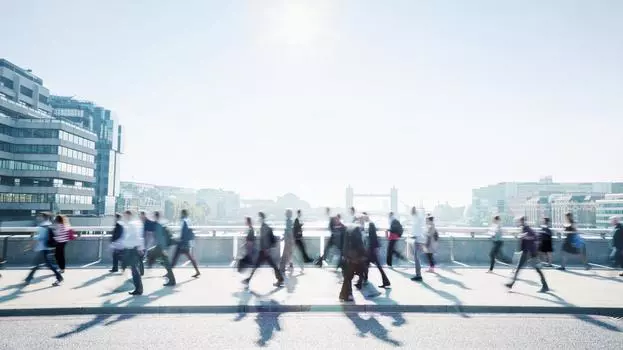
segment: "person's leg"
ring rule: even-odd
[[[396,241],[394,240],[389,240],[388,242],[386,258],[386,265],[391,267],[392,265],[394,247],[396,243]]]
[[[174,255],[171,262],[171,266],[174,267],[175,267],[179,258],[181,251],[181,249],[179,245],[177,245],[175,250]]]
[[[58,243],[56,246],[54,255],[57,263],[61,271],[64,271],[66,266],[65,253],[65,247],[66,243],[64,242],[62,243]]]
[[[300,239],[298,239],[295,241],[298,248],[302,256],[304,262],[307,263],[311,262],[312,260],[307,253],[305,244],[302,238]]]
[[[541,292],[545,292],[549,290],[549,288],[547,282],[541,269],[540,268],[538,259],[535,257],[532,258],[532,263],[534,268],[539,275],[541,280],[542,286]]]
[[[341,289],[339,297],[342,300],[350,300],[352,297],[352,280],[354,276],[354,268],[351,263],[344,263],[344,278]]]
[[[422,245],[416,242],[415,247],[415,252],[414,257],[416,277],[420,277],[421,279],[421,267],[420,256],[422,249]]]
[[[143,288],[142,281],[139,269],[139,263],[142,258],[139,253],[135,248],[130,250],[126,250],[127,255],[131,256],[129,261],[132,274],[132,278],[135,289],[131,294],[137,295],[141,295],[143,292]]]
[[[145,271],[144,264],[144,255],[141,251],[140,253],[137,249],[138,261],[138,267],[140,275],[141,276],[143,276]]]
[[[157,247],[157,257],[159,258],[160,262],[166,270],[168,282],[167,285],[172,285],[176,284],[176,280],[170,263],[168,257],[168,256],[165,250],[159,247]]]
[[[285,274],[286,269],[287,265],[291,262],[293,246],[293,242],[285,242],[284,245],[283,253],[280,260],[279,265],[279,270],[281,274]]]
[[[41,251],[42,252],[37,252],[33,259],[33,263],[34,265],[25,279],[26,283],[29,283],[33,278],[35,273],[39,268],[40,264],[44,261],[43,254],[45,254]]]
[[[493,271],[493,269],[495,265],[495,261],[499,251],[500,247],[499,243],[498,241],[494,241],[489,255],[490,257],[490,266],[489,271]]]
[[[192,277],[197,277],[201,274],[200,273],[196,260],[192,254],[190,250],[190,248],[187,249],[183,251],[183,254],[186,255],[188,259],[191,263],[195,270],[195,275]]]
[[[43,251],[43,255],[44,261],[46,265],[54,274],[57,280],[57,282],[62,282],[63,278],[58,268],[52,257],[52,252],[50,251]]]
[[[249,276],[245,281],[248,282],[250,281],[257,269],[258,268],[259,268],[266,258],[267,255],[264,250],[260,250],[259,253],[258,257],[254,266]]]
[[[517,279],[519,273],[525,264],[528,258],[528,254],[524,251],[521,256],[517,266],[514,273],[513,277],[510,283],[507,284],[507,286],[512,287]]]
[[[270,253],[268,253],[267,255],[266,253],[265,259],[268,263],[273,269],[275,274],[276,280],[277,278],[278,283],[280,283],[284,281],[284,278],[279,268],[270,255]]]
[[[115,249],[112,253],[112,270],[111,268],[110,272],[117,272],[118,270],[119,261],[120,255],[120,251]]]

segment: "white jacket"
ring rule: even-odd
[[[137,248],[140,250],[144,250],[144,227],[143,223],[138,220],[132,220],[134,221],[127,222],[123,224],[123,237],[122,235],[123,247],[126,249],[130,249]]]
[[[412,216],[412,226],[411,233],[416,243],[426,244],[427,238],[427,236],[424,231],[424,226],[422,221],[419,215],[417,214],[416,214]]]

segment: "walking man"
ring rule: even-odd
[[[341,261],[342,239],[342,233],[344,226],[341,221],[339,214],[333,217],[330,216],[330,209],[327,207],[326,212],[329,217],[329,229],[331,236],[325,247],[323,255],[318,259],[317,265],[320,267],[322,266],[322,261],[326,259],[329,253],[331,248],[334,247],[339,251],[340,259],[338,263],[338,269],[341,265]]]
[[[293,223],[292,217],[293,213],[291,209],[287,209],[285,213],[286,219],[285,223],[284,238],[284,247],[280,262],[280,266],[279,268],[282,275],[285,275],[286,266],[291,265],[292,258],[294,247]]]
[[[618,217],[614,216],[610,219],[613,226],[612,241],[612,251],[615,267],[616,268],[623,268],[623,225]],[[623,272],[619,276],[623,276]]]
[[[501,261],[505,263],[511,263],[512,260],[504,256],[502,251],[503,243],[503,233],[501,223],[501,219],[499,215],[495,215],[493,219],[493,224],[491,228],[491,238],[493,241],[491,250],[489,255],[490,259],[490,269],[487,271],[492,274],[496,259]]]
[[[41,264],[45,264],[54,274],[57,280],[53,283],[53,286],[58,286],[63,282],[63,278],[54,260],[52,250],[52,243],[54,240],[54,232],[51,226],[51,214],[47,213],[39,213],[36,218],[38,225],[36,235],[34,236],[33,249],[36,253],[34,261],[34,266],[26,278],[25,283],[29,284],[32,280],[36,271],[39,269]]]
[[[124,252],[123,254],[125,265],[131,268],[133,284],[135,289],[128,294],[135,296],[139,296],[143,294],[143,286],[139,266],[142,259],[142,251],[144,251],[144,230],[142,222],[135,219],[132,212],[128,210],[124,214],[123,239]]]
[[[344,237],[343,254],[344,260],[343,267],[343,271],[344,278],[339,296],[339,300],[343,302],[350,302],[354,301],[352,293],[352,282],[353,278],[356,274],[362,277],[362,272],[367,262],[366,251],[363,242],[360,225],[349,225],[344,231]]]
[[[313,261],[309,256],[306,251],[306,249],[303,238],[303,226],[304,224],[302,218],[302,213],[300,209],[297,212],[297,216],[294,222],[293,227],[293,231],[295,240],[295,244],[299,251],[305,263],[310,263]]]
[[[540,292],[544,293],[549,291],[549,288],[544,276],[540,268],[540,263],[538,259],[537,245],[538,239],[537,234],[526,224],[526,220],[523,216],[518,219],[518,224],[522,229],[521,244],[522,254],[512,280],[505,285],[510,289],[512,288],[520,271],[525,265],[529,261],[541,278],[542,288]]]
[[[150,269],[155,261],[159,261],[165,269],[167,281],[163,286],[174,286],[176,282],[168,256],[167,251],[170,244],[170,233],[161,220],[160,214],[157,210],[154,214],[153,229],[153,246],[147,251],[147,264]]]
[[[391,285],[389,280],[383,269],[379,259],[379,254],[380,244],[378,238],[376,225],[370,219],[367,213],[363,213],[362,221],[367,224],[368,242],[367,252],[368,262],[374,264],[378,269],[382,279],[382,285],[379,286],[379,288],[390,288]],[[367,282],[368,278],[368,268],[366,270],[364,278],[364,282]]]
[[[421,217],[417,211],[415,206],[411,208],[412,222],[412,228],[411,232],[414,239],[414,252],[415,272],[416,272],[415,276],[410,279],[413,281],[422,281],[421,268],[421,263],[420,256],[423,252],[427,239],[426,235],[424,234],[423,225]]]
[[[125,269],[125,265],[123,261],[123,248],[122,239],[123,231],[122,218],[121,214],[117,213],[115,215],[115,227],[114,227],[111,240],[112,258],[113,265],[111,270],[108,272],[113,273],[118,272],[118,267],[120,260],[122,263],[122,269]]]
[[[274,285],[278,287],[283,286],[284,279],[279,269],[273,260],[271,254],[271,250],[277,242],[272,229],[266,222],[266,217],[263,212],[259,212],[258,215],[261,226],[260,231],[260,252],[254,267],[249,277],[242,282],[248,285],[249,284],[256,270],[265,262],[266,262],[273,268],[277,281]]]
[[[185,208],[181,212],[181,233],[180,240],[177,245],[175,253],[171,264],[174,268],[181,254],[186,255],[188,259],[194,267],[195,271],[195,275],[191,276],[194,278],[198,278],[200,274],[196,260],[192,254],[191,251],[195,237],[193,230],[191,228],[188,212]]]

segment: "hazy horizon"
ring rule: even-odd
[[[440,201],[462,206],[470,202],[472,188],[508,181],[535,181],[550,174],[556,182],[623,181],[623,166],[617,152],[623,149],[623,1],[611,0],[407,1],[215,1],[187,0],[182,6],[170,1],[59,1],[27,0],[5,2],[0,30],[5,32],[0,55],[42,78],[52,94],[78,96],[114,111],[124,127],[125,145],[121,171],[121,180],[180,187],[229,189],[240,193],[242,198],[274,198],[291,191],[313,205],[343,206],[345,189],[349,184],[358,192],[384,193],[396,185],[401,203],[433,205]]]

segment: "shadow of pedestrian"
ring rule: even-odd
[[[260,338],[257,340],[256,344],[262,347],[266,346],[269,341],[273,338],[275,331],[281,331],[282,329],[279,322],[280,312],[258,312],[255,320],[258,325]],[[268,301],[260,301],[260,306],[268,307],[281,305],[276,301],[272,299]]]
[[[600,280],[615,282],[619,283],[623,283],[623,280],[616,277],[607,277],[599,275],[594,272],[590,273],[582,273],[575,271],[567,269],[563,271],[561,272],[563,272],[571,274],[578,276],[590,278]]]
[[[291,270],[285,283],[285,286],[287,290],[287,293],[292,294],[295,290],[298,283],[298,277],[303,273],[300,273],[295,275]]]
[[[599,320],[589,315],[573,315],[573,317],[577,319],[608,330],[615,332],[621,332],[621,329],[616,326],[607,323]],[[553,303],[559,305],[569,307],[577,307],[577,306],[567,301],[553,292],[553,291],[548,292],[550,293],[544,294],[554,298],[555,300],[550,299],[542,297],[519,292],[514,292],[514,294],[519,294],[523,296],[527,296],[536,299]]]
[[[540,288],[542,285],[540,283],[530,280],[523,279],[518,277],[517,280],[531,286]],[[513,273],[507,276],[505,276],[494,271],[491,274],[509,279],[512,279]]]
[[[401,342],[391,338],[389,335],[389,331],[372,315],[367,319],[362,318],[359,313],[351,313],[347,312],[345,314],[348,319],[354,324],[358,331],[358,335],[361,337],[365,337],[369,333],[378,339],[388,344],[390,344],[396,347],[403,345]]]
[[[113,276],[109,273],[105,273],[101,275],[88,280],[84,282],[80,285],[72,288],[72,290],[76,290],[80,289],[85,288],[98,283],[106,279],[111,276]]]
[[[0,303],[11,301],[20,297],[21,294],[32,293],[41,290],[47,289],[53,287],[51,286],[30,291],[24,291],[25,287],[42,281],[46,279],[55,276],[52,274],[48,274],[50,275],[45,275],[33,278],[30,283],[26,284],[25,282],[18,283],[11,285],[6,286],[0,290],[1,291],[9,290],[13,290],[12,292],[4,296],[0,296]]]
[[[233,293],[234,298],[235,297],[239,299],[238,300],[239,311],[237,315],[234,319],[235,322],[241,321],[243,319],[247,316],[247,312],[243,308],[248,305],[253,295],[249,290],[245,288],[244,290],[237,292]]]
[[[441,283],[449,285],[454,285],[466,290],[471,290],[471,288],[467,287],[464,283],[460,281],[443,275],[438,273],[434,274],[438,277],[438,281]]]
[[[391,298],[391,294],[392,290],[390,289],[385,289],[384,297],[378,298],[380,297],[366,297],[367,300],[371,300],[373,302],[377,305],[384,305],[397,306],[400,304]],[[407,322],[402,313],[398,312],[382,312],[381,315],[393,318],[392,326],[399,327],[407,323]],[[377,296],[383,295],[379,291]]]
[[[462,302],[459,298],[452,294],[448,292],[434,288],[425,282],[423,281],[419,283],[426,289],[433,292],[447,300],[451,302],[456,306],[458,307],[462,306]],[[459,312],[459,315],[464,318],[471,318],[470,316],[462,312]]]

